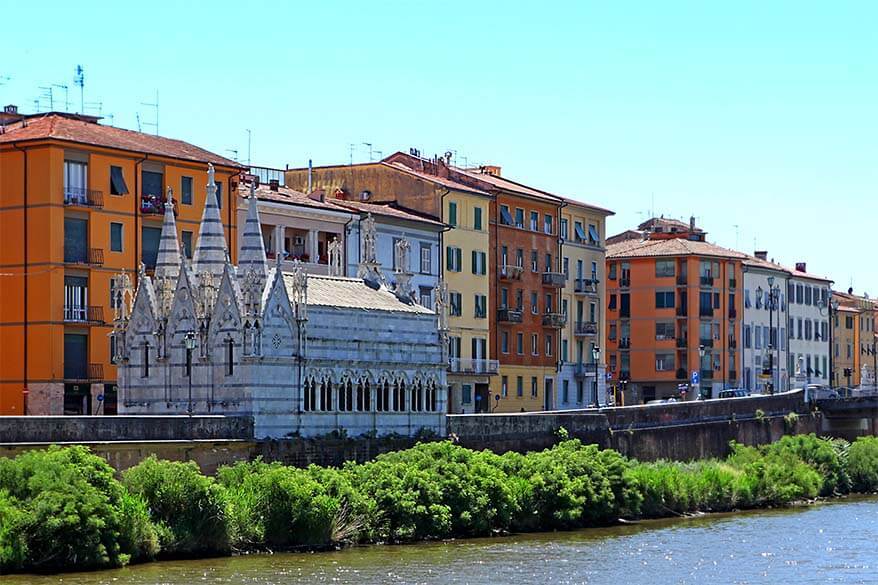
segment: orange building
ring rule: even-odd
[[[60,113],[21,115],[10,105],[0,115],[0,375],[0,415],[115,413],[115,371],[111,361],[109,334],[113,317],[110,295],[111,280],[125,270],[134,284],[140,262],[149,267],[155,262],[162,220],[164,194],[169,187],[173,189],[181,240],[189,253],[194,245],[204,204],[208,161],[216,165],[216,181],[223,184],[218,192],[229,249],[234,251],[236,205],[229,203],[229,195],[237,192],[232,182],[241,169],[237,163],[181,141],[100,125],[97,117]]]
[[[693,372],[698,372],[701,395],[715,398],[720,389],[739,386],[741,361],[739,347],[743,311],[741,262],[746,255],[706,242],[704,232],[693,228],[672,231],[641,231],[634,237],[614,238],[607,248],[607,294],[608,300],[606,345],[608,365],[617,399],[629,404],[671,397],[694,399],[697,394],[689,385]]]

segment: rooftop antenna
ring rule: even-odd
[[[84,70],[81,65],[77,65],[75,70],[74,81],[75,85],[79,86],[80,90],[80,109],[79,114],[85,114],[84,105]]]
[[[86,109],[91,109],[92,111],[97,113],[97,115],[101,115],[102,111],[102,102],[86,102],[85,105]]]
[[[734,224],[733,226],[735,229],[735,249],[738,250],[739,246],[739,224]]]
[[[352,143],[349,146],[349,155],[350,165],[353,165],[353,157],[356,146],[356,144]]]
[[[10,76],[0,75],[0,85],[2,85],[6,83],[7,81],[11,80],[11,77]]]
[[[248,133],[247,152],[247,166],[249,167],[251,164],[251,146],[252,134],[251,129],[246,129],[247,135]]]
[[[54,111],[53,90],[51,86],[40,86],[39,89],[43,91],[40,98],[44,97],[48,98],[49,102],[49,111]]]
[[[236,149],[226,149],[226,152],[232,153],[233,154],[233,158],[236,162],[240,162],[238,160],[238,152],[240,152]]]
[[[142,132],[141,123],[139,112],[135,114],[137,115],[136,116],[137,128],[138,132]]]
[[[155,131],[155,135],[159,135],[159,92],[160,91],[156,90],[154,103],[147,103],[141,102],[141,106],[142,105],[155,108],[155,119],[154,123],[150,123],[144,122],[144,125],[153,126]]]
[[[369,159],[370,163],[373,159],[373,156],[372,143],[364,142],[362,144],[368,147],[369,151]]]
[[[469,160],[468,157],[461,155],[461,157],[460,157],[463,162],[463,168],[465,169],[469,167],[468,160]]]
[[[69,89],[67,85],[61,84],[52,84],[52,87],[56,87],[64,90],[65,97],[64,98],[64,110],[65,112],[69,111]]]
[[[375,150],[374,152],[376,153],[377,157],[380,161],[381,158],[383,158],[383,151],[379,150]],[[371,161],[371,157],[370,155],[370,159]]]

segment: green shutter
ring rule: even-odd
[[[471,255],[472,257],[472,273],[474,274],[478,274],[477,261],[477,251],[473,250]]]
[[[462,251],[460,248],[456,248],[455,251],[456,255],[457,271],[460,272],[462,268]]]
[[[453,248],[447,245],[446,250],[446,266],[448,270],[453,270]]]

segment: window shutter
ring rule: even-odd
[[[477,261],[478,255],[477,251],[473,250],[471,255],[472,261],[472,273],[474,274],[478,274],[479,272],[478,273]]]
[[[447,245],[446,250],[446,264],[448,270],[453,270],[453,248]]]
[[[462,265],[462,251],[459,247],[455,249],[456,259],[456,267],[458,272],[461,271]]]

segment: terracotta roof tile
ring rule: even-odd
[[[376,215],[396,218],[411,221],[431,224],[437,227],[444,227],[445,224],[425,215],[419,214],[410,210],[405,210],[391,204],[373,204],[365,202],[342,200],[333,200],[335,205],[359,212],[369,213]]]
[[[309,197],[303,193],[286,187],[280,186],[277,191],[272,191],[268,185],[262,184],[255,190],[258,200],[275,202],[289,205],[300,206],[331,211],[346,213],[352,213],[349,209],[338,206],[334,204],[333,200],[318,201]],[[239,195],[243,198],[249,196],[250,190],[250,185],[243,182],[239,184],[238,191]]]
[[[5,126],[5,131],[0,136],[0,143],[45,139],[54,139],[95,146],[100,146],[140,153],[144,153],[173,158],[238,168],[244,168],[236,162],[191,144],[178,140],[85,121],[58,114],[50,114],[42,117],[33,117],[26,120]]]
[[[745,259],[748,255],[707,242],[695,241],[679,238],[648,240],[628,240],[607,245],[607,258],[629,258],[675,256],[691,255],[740,259]]]
[[[426,315],[434,315],[433,311],[416,303],[406,303],[401,301],[391,292],[385,288],[375,289],[365,284],[362,279],[308,274],[308,306],[321,306],[363,310],[368,311],[382,311],[412,313]],[[284,273],[283,278],[288,291],[292,291],[292,273]]]
[[[472,187],[460,182],[455,181],[451,179],[435,175],[411,168],[400,162],[390,162],[382,161],[380,164],[411,175],[415,177],[447,188],[476,194],[491,197],[489,193]]]

